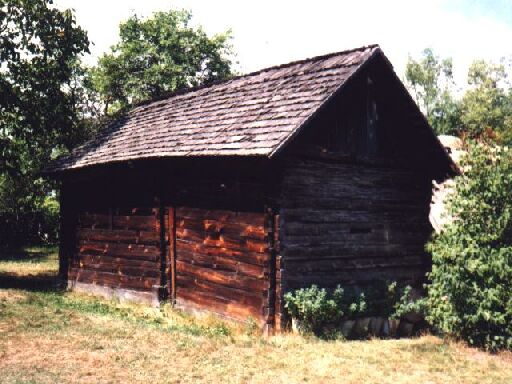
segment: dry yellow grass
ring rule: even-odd
[[[0,249],[0,275],[23,276],[55,276],[58,270],[58,255],[56,247],[48,246],[40,246],[38,247],[25,247],[21,249]]]
[[[432,336],[409,340],[378,340],[349,342],[337,341],[329,342],[289,335],[267,338],[251,335],[250,329],[226,323],[211,317],[198,319],[167,308],[155,309],[134,305],[124,305],[82,295],[47,292],[28,292],[16,289],[0,289],[0,383],[117,383],[121,382],[188,383],[392,383],[512,383],[512,356],[508,353],[492,355]]]

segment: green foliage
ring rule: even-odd
[[[399,319],[405,315],[412,313],[418,314],[422,316],[422,317],[426,317],[428,313],[428,301],[426,297],[414,297],[413,290],[411,286],[406,286],[402,291],[402,293],[394,305],[394,311],[389,318],[395,319]]]
[[[83,74],[79,60],[80,55],[87,52],[89,43],[86,32],[77,26],[71,11],[61,11],[54,7],[51,0],[0,0],[0,58],[1,62],[0,81],[0,211],[20,215],[45,209],[45,199],[52,190],[52,184],[41,178],[40,171],[55,154],[68,151],[87,137],[85,115],[79,113]]]
[[[210,37],[200,28],[194,28],[189,25],[192,16],[190,12],[183,10],[171,10],[167,12],[157,12],[149,19],[142,19],[135,15],[120,25],[120,42],[112,47],[111,52],[102,56],[99,60],[98,66],[92,70],[93,85],[100,95],[108,113],[135,103],[159,97],[166,93],[211,82],[231,75],[230,62],[231,48],[229,43],[231,36],[229,32]]]
[[[469,87],[463,96],[461,103],[461,121],[466,135],[471,138],[476,138],[487,135],[495,136],[499,141],[512,144],[512,98],[508,81],[508,76],[504,64],[496,64],[488,63],[482,60],[477,60],[470,66],[468,77],[468,83]]]
[[[431,49],[424,49],[421,60],[417,61],[410,58],[407,63],[405,76],[407,85],[412,91],[417,103],[425,114],[429,122],[437,134],[455,134],[459,125],[459,110],[458,105],[453,96],[453,89],[454,85],[451,59],[441,59],[435,55]]]
[[[439,235],[435,236],[429,246],[433,259],[433,268],[429,276],[432,282],[428,292],[428,320],[440,330],[466,340],[471,344],[493,350],[512,347],[512,193],[512,152],[506,148],[480,144],[472,144],[463,165],[465,172],[456,179],[456,188],[449,201],[449,211],[454,220]]]
[[[474,61],[469,69],[467,79],[467,88],[460,96],[455,97],[454,85],[451,59],[441,59],[433,53],[432,49],[425,49],[420,60],[409,59],[405,72],[406,84],[411,91],[421,109],[425,114],[436,134],[446,134],[457,135],[475,139],[486,137],[491,137],[499,142],[507,144],[512,144],[512,91],[508,75],[509,69],[502,63],[497,64],[480,60]]]
[[[320,288],[316,285],[310,286],[312,287],[299,289],[293,292],[287,292],[284,297],[285,303],[285,307],[289,314],[300,322],[301,332],[308,333],[312,333],[320,336],[324,335],[327,328],[337,326],[344,317],[356,317],[366,311],[366,303],[364,293],[357,295],[346,295],[344,289],[338,286],[334,291],[330,292],[324,288]]]

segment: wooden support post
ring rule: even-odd
[[[267,298],[268,302],[268,307],[266,310],[266,323],[264,331],[265,335],[272,335],[275,333],[276,317],[275,308],[276,310],[276,260],[275,237],[275,226],[274,213],[272,208],[265,208],[265,230],[269,244],[270,259],[269,264],[269,273],[268,277],[269,281],[269,286]]]
[[[69,252],[69,229],[67,228],[68,210],[68,204],[66,198],[67,198],[65,186],[62,184],[60,189],[59,202],[60,207],[59,238],[59,273],[58,271],[59,279],[59,283],[63,285],[67,284],[69,268],[70,257]]]
[[[163,206],[162,199],[159,199],[159,205],[158,216],[160,232],[160,279],[159,300],[164,301],[168,299],[168,267],[167,250],[168,246],[167,241],[167,232],[166,234],[167,227],[165,217],[165,207]]]
[[[283,268],[282,257],[280,251],[280,215],[275,214],[273,218],[274,228],[274,240],[273,247],[275,255],[275,299],[274,308],[275,316],[275,332],[278,333],[282,331],[283,327],[283,296],[282,283]]]
[[[168,255],[169,267],[166,273],[170,275],[170,279],[169,296],[172,303],[174,305],[176,301],[176,242],[175,207],[168,207],[168,236],[169,240]]]
[[[59,240],[59,283],[62,287],[66,287],[68,282],[70,268],[75,266],[78,262],[77,255],[77,245],[76,240],[78,224],[78,214],[72,198],[72,194],[70,190],[69,181],[62,180],[61,185],[59,199],[60,207]]]

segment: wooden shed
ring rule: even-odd
[[[383,279],[420,283],[431,262],[423,247],[432,230],[428,220],[432,180],[444,180],[455,172],[453,164],[379,47],[374,45],[285,64],[174,95],[136,107],[105,128],[98,137],[53,163],[49,171],[61,182],[61,218],[60,272],[70,288],[151,301],[170,300],[183,309],[211,311],[240,321],[251,317],[269,331],[283,326],[283,295],[286,291],[315,283],[327,287],[343,284],[365,285]]]

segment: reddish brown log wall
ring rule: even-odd
[[[264,213],[246,213],[222,210],[212,210],[180,207],[176,209],[176,296],[178,305],[206,309],[233,318],[245,320],[250,316],[262,324],[273,321],[273,310],[269,310],[269,274],[271,257]]]
[[[77,245],[69,271],[69,280],[84,283],[95,284],[112,288],[119,288],[144,291],[154,290],[160,282],[160,261],[161,257],[160,224],[158,209],[134,209],[130,210],[117,210],[106,213],[83,212],[79,214],[76,239]]]

